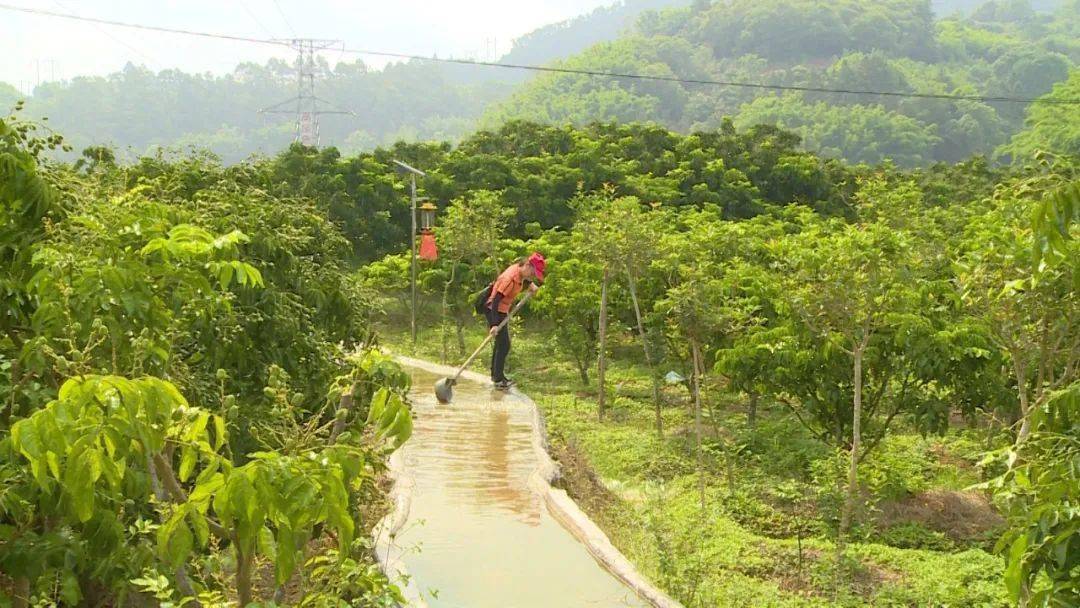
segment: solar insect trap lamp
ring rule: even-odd
[[[425,200],[419,207],[420,218],[420,238],[419,255],[420,259],[427,261],[436,261],[438,258],[438,250],[435,239],[434,228],[435,215],[438,207],[429,200]]]

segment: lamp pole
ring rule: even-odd
[[[416,313],[417,307],[417,257],[416,242],[417,226],[416,209],[417,205],[416,186],[416,176],[425,177],[426,173],[396,159],[392,160],[398,173],[408,173],[411,179],[410,183],[411,215],[410,250],[411,262],[411,305],[410,316],[412,349],[415,354],[417,339]]]
[[[417,262],[416,239],[417,226],[416,225],[416,177],[414,173],[411,176],[411,231],[410,235],[411,253],[411,330],[412,349],[415,354],[417,339],[416,310],[417,306]]]

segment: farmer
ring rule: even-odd
[[[505,362],[510,350],[510,338],[509,323],[499,331],[499,326],[507,316],[514,301],[523,289],[524,282],[528,281],[530,294],[535,293],[543,280],[546,263],[544,257],[539,252],[514,263],[504,270],[494,282],[487,300],[486,316],[490,334],[495,336],[493,350],[491,368],[491,377],[497,389],[508,390],[513,384],[505,375]]]

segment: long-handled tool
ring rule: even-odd
[[[478,348],[473,352],[452,377],[445,377],[439,380],[435,384],[434,391],[437,399],[440,403],[447,404],[451,402],[453,395],[453,388],[462,373],[488,344],[493,339],[494,335],[500,331],[509,323],[512,318],[532,296],[532,292],[527,292],[523,298],[516,304],[503,321],[499,324],[496,332],[488,334]]]

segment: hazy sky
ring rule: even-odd
[[[341,39],[354,48],[428,55],[484,57],[494,46],[500,54],[508,51],[513,39],[538,27],[581,14],[615,0],[275,0],[237,0],[0,0],[0,3],[120,21],[263,38],[290,36]],[[239,61],[264,61],[271,57],[291,58],[290,51],[267,46],[142,31],[0,10],[0,80],[25,91],[40,80],[65,79],[80,75],[100,75],[120,70],[128,61],[155,69],[180,68],[186,71],[229,72]],[[325,56],[332,63],[355,58],[328,52]],[[363,56],[366,62],[381,66],[384,60]]]

